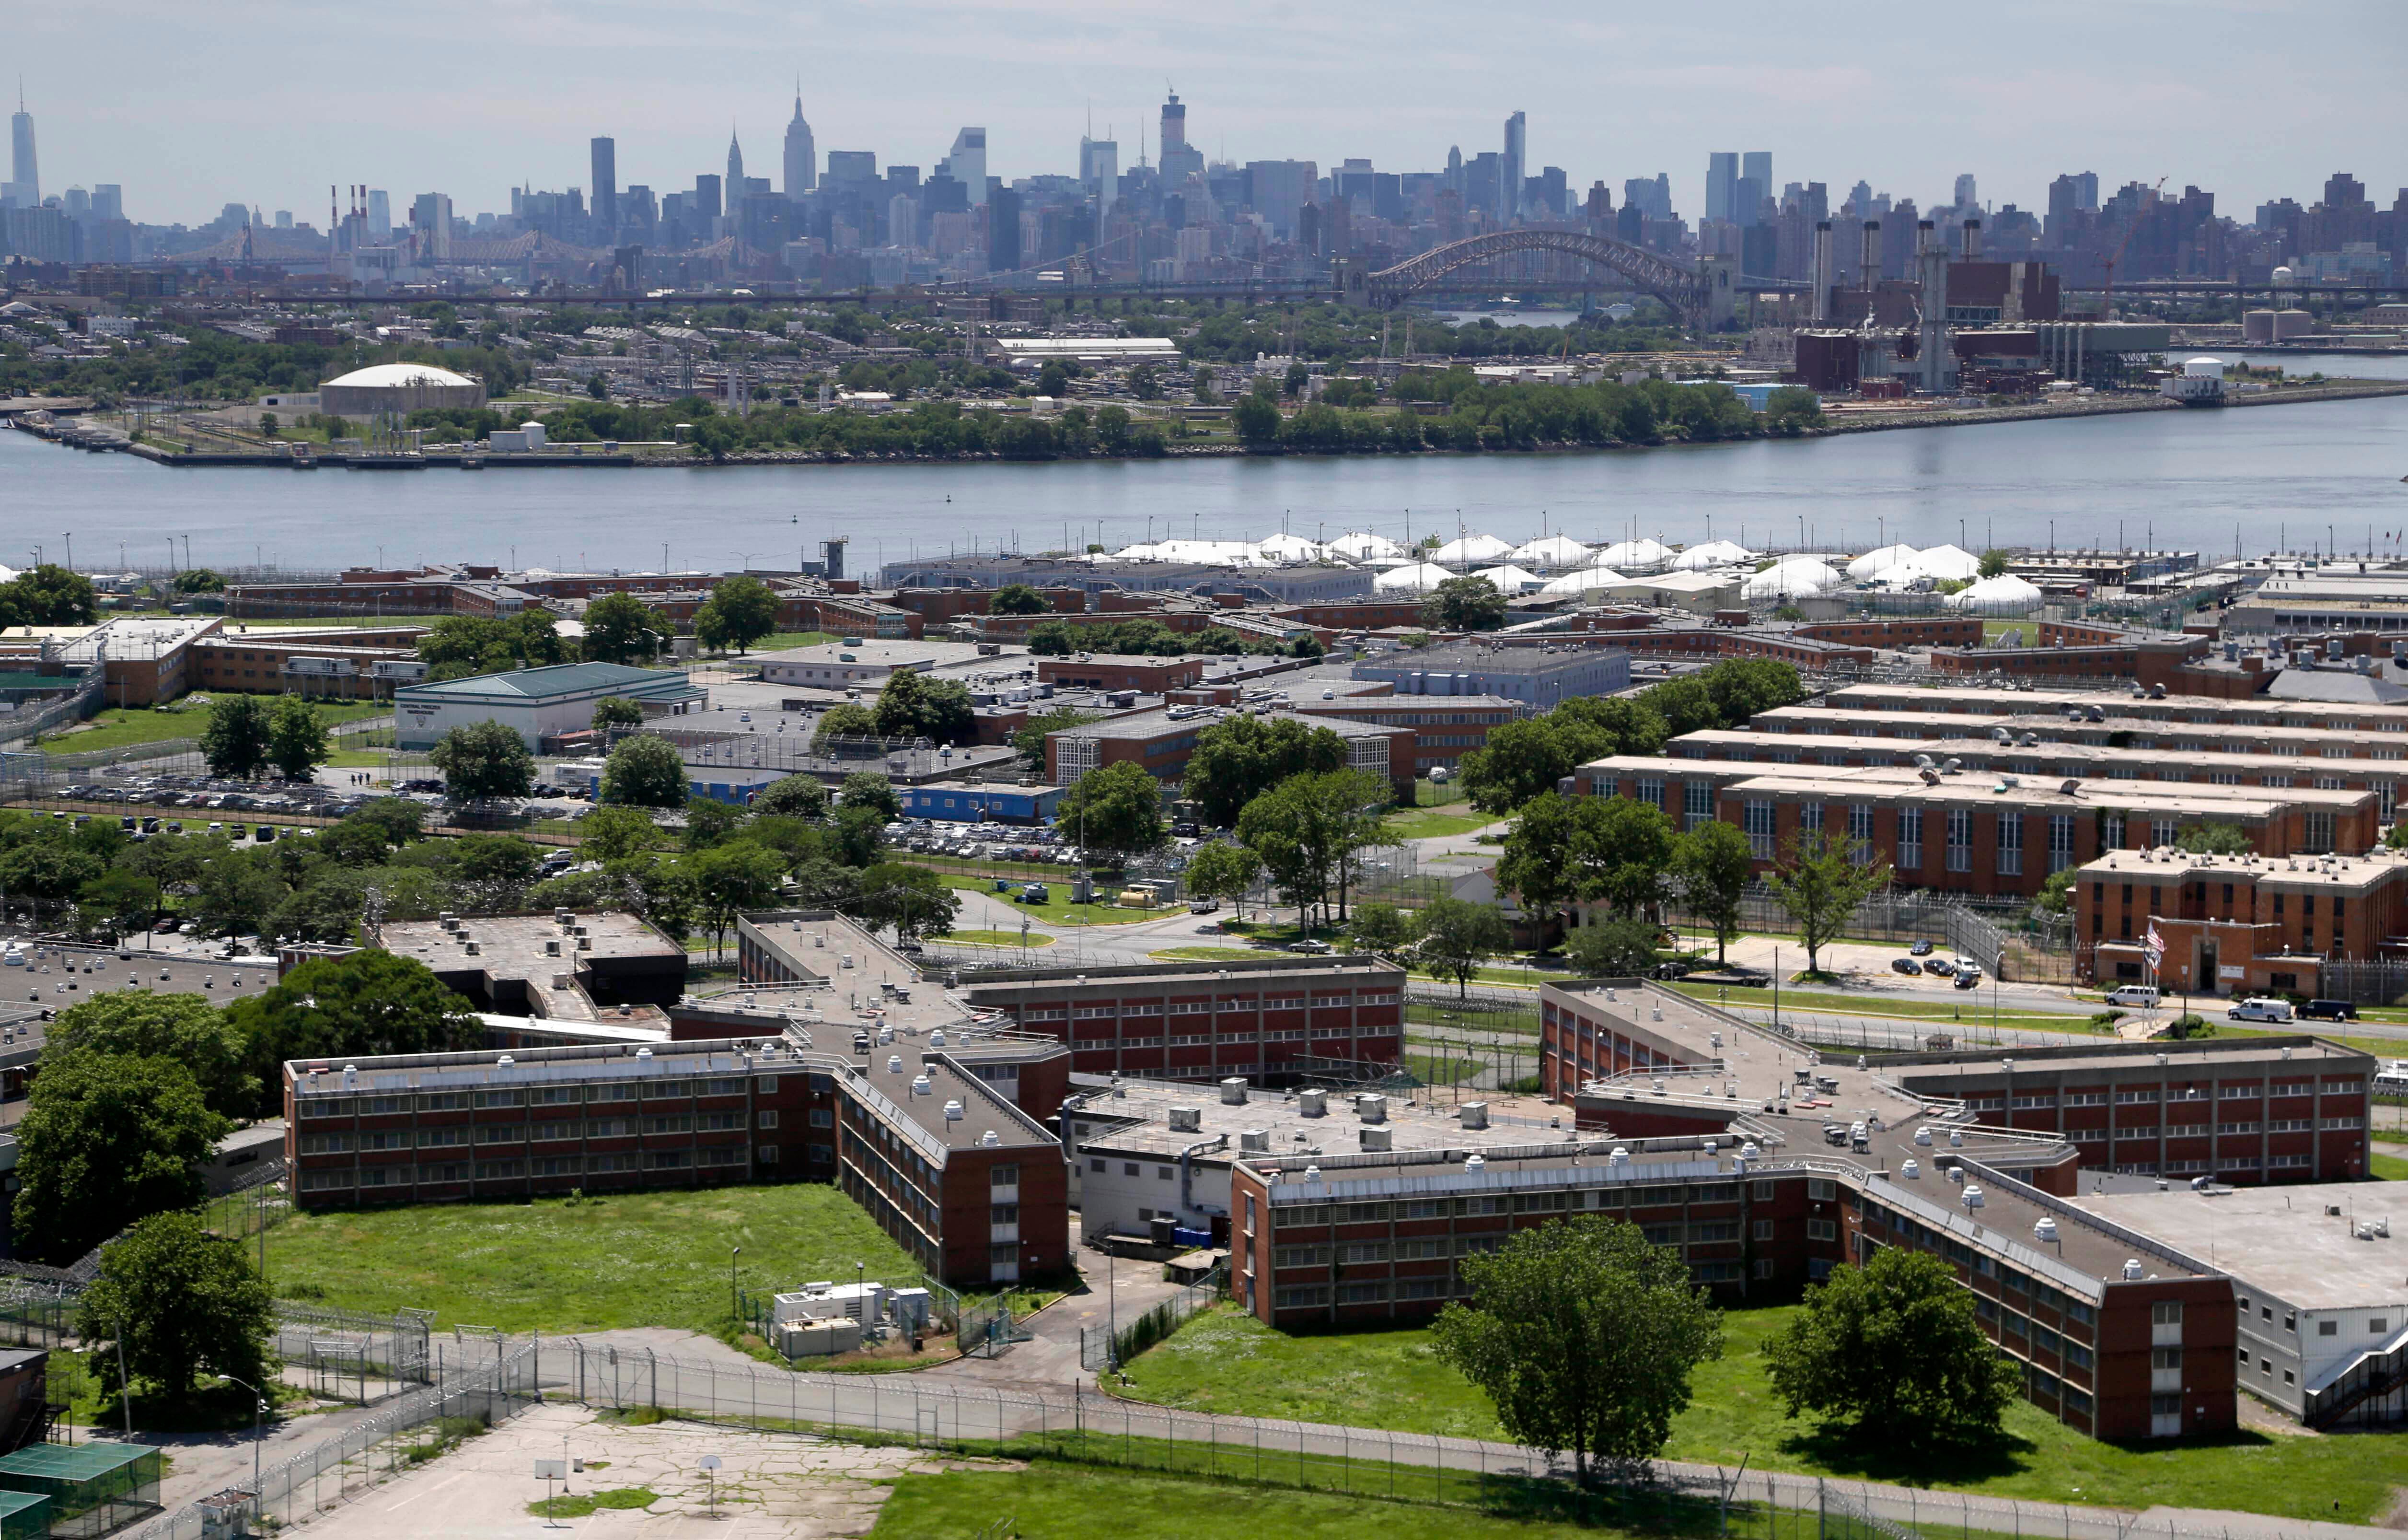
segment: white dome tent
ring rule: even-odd
[[[1626,581],[1624,574],[1603,566],[1592,566],[1555,578],[1542,585],[1538,591],[1543,595],[1568,594],[1576,596],[1616,585]]]
[[[1373,581],[1374,591],[1382,593],[1429,592],[1458,575],[1442,568],[1426,563],[1415,563],[1382,572]]]
[[[1354,531],[1327,543],[1327,549],[1336,555],[1355,560],[1369,558],[1405,558],[1407,554],[1403,546],[1393,540],[1368,531]]]
[[[1622,569],[1641,569],[1661,567],[1669,561],[1672,554],[1669,547],[1651,538],[1643,538],[1634,540],[1615,542],[1597,554],[1598,564]]]
[[[1831,567],[1814,557],[1793,557],[1750,576],[1742,585],[1742,597],[1751,600],[1765,597],[1802,597],[1817,596],[1844,586],[1846,580]]]
[[[1448,565],[1466,566],[1480,563],[1492,563],[1510,555],[1513,549],[1510,543],[1491,535],[1484,533],[1460,538],[1443,544],[1428,554],[1428,561]]]
[[[2009,574],[1981,580],[1956,593],[1945,597],[1942,603],[1951,609],[1990,615],[2027,615],[2043,604],[2045,597],[2040,588],[2025,580]]]
[[[1588,559],[1593,548],[1559,534],[1533,540],[1513,549],[1508,556],[1511,561],[1546,569],[1564,569],[1575,566]]]
[[[1265,538],[1255,546],[1261,555],[1271,560],[1292,562],[1311,562],[1324,559],[1330,554],[1327,548],[1302,537],[1283,532]]]
[[[1544,580],[1536,574],[1515,566],[1506,565],[1479,569],[1469,575],[1487,581],[1500,592],[1509,596],[1524,593],[1542,585]]]
[[[1914,566],[1940,581],[1971,581],[1980,576],[1980,558],[1951,543],[1920,551],[1913,559]]]
[[[1856,557],[1846,566],[1847,575],[1861,581],[1868,580],[1897,566],[1914,561],[1920,554],[1914,547],[1901,543],[1885,546]]]
[[[1733,542],[1726,540],[1711,540],[1680,552],[1668,563],[1674,570],[1701,570],[1751,561],[1756,558],[1756,554]]]

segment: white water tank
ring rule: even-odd
[[[2187,360],[2184,366],[2183,372],[2186,378],[2222,380],[2225,367],[2220,359],[2209,356],[2201,356]]]

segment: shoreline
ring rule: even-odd
[[[1054,464],[1062,459],[1012,461],[999,455],[929,455],[905,453],[783,452],[730,455],[719,460],[607,453],[532,455],[496,454],[480,450],[429,451],[409,459],[385,454],[365,456],[355,465],[346,454],[320,453],[304,458],[263,453],[171,453],[148,444],[123,443],[86,451],[129,453],[167,469],[263,468],[395,471],[436,469],[682,469],[772,466]],[[1793,436],[1802,440],[1866,433],[2200,410],[2220,410],[2408,396],[2408,381],[2358,380],[2228,396],[2219,409],[2194,409],[2157,396],[2115,396],[2038,406],[1854,415]],[[1081,456],[1082,460],[1149,461],[1253,456],[1338,459],[1441,456],[1453,458],[1508,458],[1525,454],[1623,453],[1711,446],[1677,440],[1655,444],[1548,444],[1523,451],[1426,449],[1405,455],[1248,448],[1239,444],[1171,445],[1160,456]],[[80,448],[69,434],[19,424],[17,428],[61,447]]]

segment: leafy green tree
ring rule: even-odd
[[[203,1192],[199,1169],[226,1130],[226,1120],[211,1110],[189,1069],[167,1058],[88,1054],[46,1054],[19,1129],[20,1153],[16,1173],[22,1184],[13,1206],[15,1232],[22,1254],[56,1264],[72,1260],[133,1219],[197,1203]]]
[[[735,837],[747,819],[745,811],[736,806],[709,797],[689,797],[686,806],[685,842],[689,851],[702,851],[724,843]]]
[[[942,746],[973,742],[976,735],[975,711],[966,687],[957,681],[933,679],[914,669],[897,669],[888,677],[879,695],[873,719],[879,735],[891,738],[924,737]]]
[[[9,584],[26,624],[40,626],[90,625],[97,619],[97,595],[91,579],[55,564],[45,563],[21,574]]]
[[[1431,902],[1419,912],[1421,936],[1417,954],[1437,974],[1456,979],[1459,996],[1468,995],[1468,981],[1484,962],[1511,949],[1512,937],[1505,921],[1493,906],[1446,896]]]
[[[1724,1331],[1706,1290],[1695,1286],[1677,1247],[1651,1245],[1639,1227],[1620,1220],[1584,1217],[1513,1231],[1498,1251],[1464,1257],[1459,1264],[1472,1300],[1449,1304],[1431,1326],[1436,1353],[1488,1394],[1506,1431],[1520,1443],[1552,1455],[1569,1449],[1581,1483],[1591,1481],[1596,1461],[1626,1466],[1656,1457],[1692,1396],[1691,1377],[1698,1363],[1721,1357]]]
[[[280,698],[271,711],[268,727],[267,758],[287,780],[307,780],[331,757],[331,747],[324,723],[314,707],[302,697],[287,695]]]
[[[1251,447],[1264,447],[1276,442],[1283,420],[1274,401],[1256,394],[1248,394],[1238,400],[1232,408],[1231,420],[1234,430],[1241,442]]]
[[[866,867],[859,874],[856,902],[858,915],[872,928],[892,926],[899,942],[944,933],[954,928],[961,905],[959,897],[934,870],[906,863],[882,862]]]
[[[117,1381],[121,1354],[101,1345],[121,1345],[125,1373],[172,1399],[189,1395],[201,1376],[231,1376],[257,1385],[265,1383],[267,1346],[276,1320],[269,1291],[250,1262],[238,1239],[210,1233],[193,1213],[156,1213],[139,1221],[102,1256],[98,1274],[80,1299],[77,1325],[105,1399],[125,1389]]]
[[[1459,779],[1472,806],[1482,812],[1499,813],[1514,812],[1541,794],[1552,793],[1587,759],[1604,756],[1587,752],[1604,740],[1593,730],[1570,731],[1552,715],[1504,723],[1489,731],[1484,747],[1463,755],[1459,763]]]
[[[537,769],[535,759],[518,730],[494,719],[452,727],[431,751],[429,757],[453,797],[480,803],[501,798],[524,798],[533,792]]]
[[[2042,914],[2063,915],[2071,911],[2073,901],[2075,885],[2078,880],[2078,869],[2070,867],[2048,875],[2032,902],[2034,910]]]
[[[409,853],[431,849],[448,857],[441,873],[451,884],[461,908],[476,914],[508,913],[522,908],[524,892],[539,871],[544,853],[530,841],[509,834],[476,833],[449,841],[425,842]]]
[[[786,863],[777,853],[748,841],[737,840],[700,851],[684,867],[694,884],[699,914],[710,929],[715,952],[723,948],[725,935],[746,911],[767,908],[775,901]]]
[[[2008,571],[2012,558],[2008,552],[1997,549],[1990,549],[1984,552],[1978,559],[1978,572],[1980,577],[1986,579],[2003,575]]]
[[[1069,395],[1070,373],[1064,363],[1058,359],[1047,361],[1039,369],[1036,385],[1036,395],[1057,400],[1062,399]]]
[[[248,1115],[258,1099],[259,1087],[243,1067],[241,1044],[219,1011],[197,994],[159,994],[138,989],[122,989],[95,995],[64,1011],[50,1028],[45,1052],[49,1056],[162,1058],[182,1065],[194,1079],[211,1111],[229,1117]]]
[[[1808,1286],[1802,1310],[1763,1347],[1770,1385],[1793,1418],[1804,1410],[1846,1422],[1863,1441],[1914,1449],[1996,1438],[2007,1409],[2021,1392],[2021,1370],[1989,1342],[1975,1314],[1975,1296],[1957,1283],[1953,1269],[1937,1255],[1883,1246],[1865,1264],[1837,1267],[1824,1284]]]
[[[1183,874],[1188,891],[1199,898],[1229,900],[1240,905],[1261,871],[1261,859],[1254,851],[1241,844],[1212,842],[1197,846]]]
[[[2234,823],[2220,821],[2208,821],[2187,826],[2180,830],[2175,841],[2177,848],[2189,853],[2223,855],[2249,855],[2255,848],[2245,829]]]
[[[1827,421],[1816,393],[1803,387],[1784,386],[1769,393],[1762,425],[1769,434],[1793,437],[1805,429],[1824,427]]]
[[[1403,955],[1419,936],[1418,917],[1385,901],[1370,900],[1355,905],[1347,932],[1352,945],[1364,952],[1392,957]]]
[[[269,921],[287,896],[290,887],[270,863],[251,853],[230,853],[206,864],[196,877],[194,917],[208,933],[222,937],[268,933]]]
[[[11,900],[25,900],[38,916],[47,908],[54,912],[78,897],[108,869],[102,858],[63,841],[48,840],[15,845],[0,851],[0,893],[6,893]]]
[[[1642,701],[1627,697],[1595,698],[1584,697],[1563,701],[1548,716],[1559,730],[1577,734],[1571,748],[1586,761],[1612,756],[1651,756],[1660,753],[1668,733],[1663,718]]]
[[[1031,630],[1027,644],[1032,655],[1041,656],[1067,656],[1082,650],[1081,628],[1075,628],[1065,622],[1054,620],[1039,624]]]
[[[274,721],[266,700],[254,695],[225,695],[214,699],[200,740],[200,749],[213,777],[247,780],[256,778],[268,763]]]
[[[690,783],[686,768],[676,746],[665,739],[648,734],[626,738],[613,747],[606,761],[600,795],[605,802],[641,807],[667,808],[681,807],[687,799]]]
[[[585,660],[628,665],[649,663],[664,650],[674,631],[666,618],[627,593],[611,593],[589,603],[583,615],[584,634],[582,648]]]
[[[366,949],[337,957],[320,957],[302,963],[268,990],[230,1002],[225,1020],[243,1043],[246,1066],[263,1087],[260,1113],[270,1115],[281,1103],[280,1066],[295,1058],[324,1058],[337,1063],[364,1057],[436,1052],[472,1047],[482,1038],[482,1029],[466,999],[442,985],[423,962],[377,949]]]
[[[1702,684],[1716,712],[1719,725],[1728,729],[1742,727],[1756,712],[1799,702],[1807,697],[1803,684],[1793,665],[1772,659],[1735,658],[1719,661],[1694,677]]]
[[[1507,597],[1485,578],[1465,576],[1444,580],[1424,600],[1421,612],[1422,623],[1434,630],[1462,632],[1494,630],[1504,622],[1507,612]]]
[[[1513,895],[1521,909],[1538,923],[1543,935],[1555,914],[1577,896],[1571,859],[1581,812],[1596,799],[1567,798],[1549,788],[1523,803],[1504,839],[1495,876],[1500,888]]]
[[[1675,834],[1669,818],[1654,804],[1616,797],[1579,799],[1595,812],[1584,809],[1573,851],[1578,894],[1584,902],[1605,902],[1618,918],[1646,915],[1661,901],[1674,853]]]
[[[1887,884],[1892,873],[1888,863],[1875,863],[1863,842],[1820,830],[1806,830],[1793,835],[1784,847],[1784,858],[1765,874],[1773,897],[1798,927],[1809,953],[1809,971],[1819,973],[1819,949],[1840,935],[1859,903]]]
[[[559,633],[551,612],[531,608],[507,619],[448,615],[435,620],[418,643],[420,658],[429,665],[428,680],[438,681],[558,664],[568,660],[568,643]]]
[[[1317,907],[1322,924],[1344,922],[1347,894],[1359,851],[1383,840],[1382,820],[1392,796],[1384,778],[1362,770],[1341,770],[1324,773],[1294,775],[1248,803],[1239,815],[1236,830],[1240,842],[1257,853],[1272,880],[1299,910],[1300,920],[1310,931]]]
[[[1154,776],[1135,762],[1119,761],[1085,771],[1066,792],[1056,809],[1056,829],[1068,830],[1082,848],[1125,857],[1153,850],[1162,843],[1168,832],[1161,812],[1161,787]]]
[[[1292,776],[1329,773],[1346,767],[1347,741],[1332,729],[1284,714],[1275,716],[1238,715],[1223,719],[1199,732],[1183,776],[1183,793],[1198,803],[1207,820],[1215,827],[1231,828],[1245,805]]]
[[[581,854],[606,863],[626,859],[659,847],[663,837],[651,813],[638,806],[604,806],[595,808],[580,822]]]
[[[850,803],[839,808],[834,822],[835,846],[838,860],[846,867],[865,868],[876,862],[883,842],[883,828],[887,816],[874,806]]]
[[[758,579],[740,574],[722,580],[694,616],[696,640],[716,652],[733,646],[739,654],[776,632],[781,608],[779,597]]]
[[[1096,713],[1063,706],[1043,713],[1032,715],[1013,737],[1012,745],[1020,755],[1024,768],[1034,773],[1043,774],[1047,769],[1045,741],[1047,734],[1083,725],[1097,719]]]
[[[173,586],[177,593],[185,595],[223,592],[228,584],[222,575],[211,569],[204,568],[193,568],[179,572],[176,575]]]
[[[824,751],[836,740],[847,738],[873,738],[879,735],[876,716],[868,708],[848,703],[832,707],[821,715],[813,735],[813,748]]]
[[[1671,873],[1681,887],[1683,905],[1713,932],[1717,943],[1717,963],[1726,960],[1727,944],[1740,935],[1743,899],[1753,879],[1753,857],[1746,837],[1734,826],[1713,819],[1682,835],[1674,842]]]
[[[639,701],[624,697],[609,697],[596,701],[590,726],[597,732],[614,728],[633,728],[641,727],[646,717]]]
[[[1129,372],[1128,384],[1132,396],[1139,400],[1150,401],[1161,398],[1163,395],[1160,366],[1152,360],[1140,363]]]
[[[150,884],[133,872],[114,866],[83,885],[76,900],[77,928],[80,934],[117,937],[143,928],[153,912],[153,889]]]
[[[1568,931],[1564,948],[1580,976],[1595,978],[1649,977],[1657,962],[1656,943],[1661,931],[1653,921],[1635,917],[1604,918]]]
[[[825,786],[814,777],[798,774],[787,776],[762,788],[754,794],[748,807],[756,818],[770,816],[817,820],[825,815],[829,801]]]
[[[1641,692],[1638,698],[1665,723],[1668,737],[1675,738],[1691,732],[1723,727],[1723,718],[1706,684],[1698,676],[1691,675],[1664,682]]]
[[[886,776],[871,771],[856,771],[847,776],[840,788],[840,800],[844,808],[865,808],[874,811],[883,822],[901,817],[902,806],[899,795]]]
[[[989,600],[988,612],[995,614],[1036,614],[1047,612],[1053,608],[1040,592],[1031,585],[1021,583],[1009,583],[996,590]]]
[[[224,844],[199,836],[157,836],[130,847],[116,858],[119,869],[137,876],[151,886],[151,899],[148,923],[154,926],[165,911],[169,891],[187,891],[197,882],[205,861],[223,856],[227,853]]]

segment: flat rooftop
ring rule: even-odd
[[[962,989],[981,999],[1040,994],[1056,990],[1086,990],[1107,985],[1122,992],[1146,993],[1263,987],[1292,980],[1343,980],[1357,984],[1387,982],[1403,986],[1404,970],[1377,957],[1334,953],[1326,957],[1281,956],[1214,962],[1139,963],[1082,968],[1072,964],[1041,970],[993,969],[962,971]]]
[[[283,1068],[299,1099],[472,1087],[747,1075],[774,1067],[841,1072],[847,1066],[836,1056],[798,1050],[776,1035],[756,1043],[719,1041],[642,1046],[621,1044],[516,1049],[506,1054],[480,1051],[344,1059],[339,1057],[288,1060]]]
[[[1071,1077],[1078,1101],[1064,1105],[1067,1145],[1172,1158],[1204,1139],[1226,1137],[1224,1149],[1198,1154],[1210,1161],[1362,1153],[1365,1130],[1384,1130],[1394,1151],[1480,1148],[1575,1138],[1567,1114],[1558,1129],[1526,1119],[1493,1118],[1487,1128],[1467,1128],[1454,1109],[1428,1109],[1394,1095],[1383,1097],[1378,1121],[1362,1116],[1354,1095],[1332,1090],[1323,1096],[1324,1113],[1308,1115],[1306,1100],[1294,1091],[1269,1091],[1251,1086],[1245,1103],[1226,1103],[1216,1083],[1175,1085],[1126,1079],[1111,1085],[1083,1074]],[[1169,1128],[1172,1108],[1196,1109],[1198,1127],[1194,1132]],[[1239,1136],[1253,1131],[1267,1136],[1268,1154],[1246,1154]]]
[[[2131,849],[2115,850],[2085,864],[2079,871],[2086,877],[2114,877],[2144,880],[2161,884],[2178,883],[2198,877],[2244,874],[2257,884],[2292,889],[2363,892],[2398,879],[2408,867],[2408,852],[2378,846],[2359,856],[2326,856],[2286,858],[2195,854],[2170,846],[2156,854]]]
[[[2162,1192],[2085,1194],[2073,1201],[2085,1210],[2193,1254],[2301,1309],[2321,1310],[2386,1306],[2408,1300],[2408,1265],[2400,1248],[2408,1245],[2408,1183],[2361,1182],[2195,1191],[2179,1185]],[[2354,1234],[2357,1222],[2386,1218],[2394,1238],[2360,1241]]]
[[[551,915],[459,916],[448,929],[440,920],[386,921],[382,926],[384,949],[426,961],[437,972],[480,971],[495,977],[546,977],[581,962],[640,959],[684,969],[685,951],[638,917],[621,911],[576,912],[566,926]],[[548,942],[560,943],[556,953],[546,950]],[[582,936],[572,933],[569,925],[582,928]],[[579,941],[590,941],[590,947],[579,947]]]
[[[865,637],[858,644],[847,645],[840,641],[750,655],[754,664],[798,665],[839,665],[849,655],[853,665],[919,669],[966,663],[993,662],[996,655],[981,655],[978,643]]]
[[[1242,713],[1240,708],[1199,706],[1135,712],[1058,730],[1060,736],[1119,739],[1150,739],[1182,732],[1194,733]],[[1398,729],[1390,727],[1353,720],[1344,716],[1304,712],[1299,709],[1295,714],[1311,714],[1312,719],[1307,726],[1326,727],[1343,738],[1384,736]],[[1450,698],[1415,697],[1415,700]]]
[[[856,1078],[884,1098],[935,1144],[949,1153],[985,1147],[985,1134],[994,1132],[997,1147],[1058,1149],[1054,1136],[983,1083],[923,1052],[900,1044],[873,1053],[867,1063],[855,1070]],[[914,1085],[924,1075],[927,1088],[915,1091]],[[947,1113],[948,1103],[957,1103],[953,1115]]]

